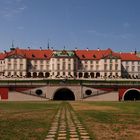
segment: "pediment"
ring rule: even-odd
[[[115,55],[109,54],[109,55],[102,57],[105,59],[120,59],[120,57]]]

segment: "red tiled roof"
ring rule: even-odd
[[[6,54],[2,53],[0,53],[0,60],[3,60],[5,58]]]
[[[77,50],[75,51],[76,55],[80,58],[78,59],[85,60],[98,60],[110,54],[114,54],[113,53],[111,49],[106,49],[108,50]]]
[[[121,53],[119,54],[120,56],[122,61],[138,61],[139,60],[140,62],[140,57],[139,57],[133,53]]]
[[[53,51],[51,50],[32,50],[34,49],[29,50],[16,48],[16,49],[6,53],[7,54],[6,57],[8,57],[14,55],[19,55],[23,57],[26,57],[28,59],[50,59],[52,55]]]
[[[110,55],[115,56],[119,58],[121,58],[122,61],[135,61],[139,60],[140,62],[140,57],[136,56],[135,54],[129,53],[118,53],[114,52],[110,49],[106,49],[108,50],[76,50],[75,53],[78,58],[82,60],[98,60],[106,57]],[[4,58],[9,57],[13,55],[19,55],[28,59],[50,59],[52,57],[53,51],[54,50],[39,50],[31,49],[29,50],[25,49],[21,49],[17,48],[15,49],[5,53],[0,53],[0,60],[3,60]]]

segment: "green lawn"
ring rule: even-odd
[[[71,105],[79,118],[92,136],[97,140],[139,140],[140,136],[140,102],[70,102]],[[0,140],[44,140],[46,135],[47,135],[48,129],[58,109],[64,103],[58,102],[48,101],[50,102],[0,102]]]
[[[80,119],[87,128],[91,134],[96,138],[94,139],[100,140],[104,139],[105,140],[139,140],[140,138],[140,102],[73,102],[71,104],[78,115]]]
[[[0,140],[43,140],[47,134],[47,131],[52,120],[55,114],[56,113],[60,103],[58,102],[14,102],[0,102]]]

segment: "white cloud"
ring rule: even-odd
[[[88,30],[87,32],[99,37],[108,38],[121,39],[130,39],[128,38],[133,37],[133,34],[129,33],[122,33],[118,34],[112,33],[105,33],[94,30]]]
[[[125,28],[129,28],[130,27],[130,23],[126,22],[124,23],[123,24],[124,29]]]
[[[2,8],[0,10],[0,16],[1,16],[7,19],[10,19],[16,16],[24,11],[27,7],[25,4],[23,4],[22,0],[5,0],[2,6],[1,5]]]

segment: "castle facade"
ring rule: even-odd
[[[140,57],[137,56],[136,53],[125,53],[115,52],[110,49],[102,50],[99,49],[95,50],[77,50],[79,49],[71,50],[53,50],[49,49],[43,50],[44,49],[37,50],[33,49],[29,49],[11,48],[11,50],[9,51],[5,51],[4,53],[0,53],[0,78],[38,78],[59,79],[63,78],[68,79],[117,79],[121,78],[134,79],[140,79]]]

